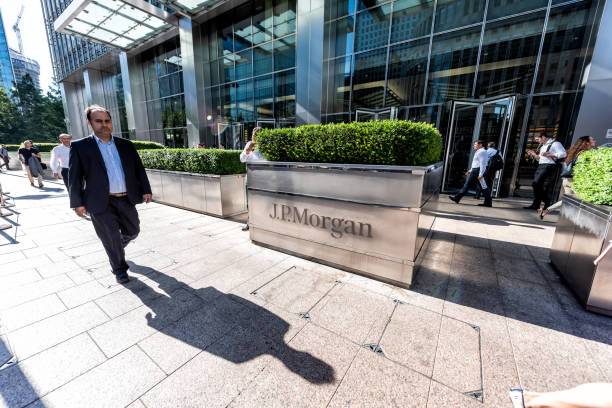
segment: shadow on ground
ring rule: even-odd
[[[195,294],[202,302],[202,309],[197,316],[197,320],[189,322],[190,315],[185,316],[177,322],[169,317],[167,302],[160,302],[160,295],[144,282],[137,280],[130,282],[126,287],[142,300],[152,311],[146,315],[148,325],[160,332],[195,347],[237,364],[246,362],[266,354],[278,359],[290,370],[313,384],[332,383],[335,378],[334,369],[326,363],[307,353],[294,349],[285,343],[284,336],[290,327],[289,323],[265,308],[241,297],[221,292],[213,287],[194,289],[172,277],[154,269],[128,262],[131,271],[143,274],[157,283],[170,303],[174,297],[187,293]],[[232,331],[232,344],[220,345],[217,341]],[[235,337],[245,335],[244,340]]]
[[[38,400],[39,396],[27,377],[21,369],[19,365],[15,363],[12,353],[2,337],[0,337],[0,405],[9,408],[20,408],[33,402]],[[46,408],[39,400],[36,408]]]

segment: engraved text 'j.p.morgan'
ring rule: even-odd
[[[372,229],[371,224],[367,223],[357,222],[348,219],[325,216],[320,216],[314,213],[310,213],[306,208],[300,212],[297,207],[282,204],[278,205],[274,202],[272,211],[269,215],[270,218],[306,225],[327,230],[328,228],[332,237],[337,238],[341,238],[345,233],[364,237],[368,238],[372,238]]]

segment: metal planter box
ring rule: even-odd
[[[246,212],[245,179],[245,174],[221,175],[212,175],[150,169],[145,169],[150,182],[154,201],[165,204],[190,210],[222,217],[226,217]]]
[[[355,165],[276,162],[259,162],[247,164],[250,238],[256,243],[373,277],[406,287],[411,285],[415,268],[435,218],[429,211],[437,202],[442,172],[442,163],[423,167],[401,166]]]
[[[612,239],[612,207],[587,203],[572,195],[564,195],[559,220],[557,224],[550,253],[550,259],[552,264],[563,277],[580,302],[589,310],[612,316],[612,254],[607,255],[596,267],[593,262]]]

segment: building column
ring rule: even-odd
[[[297,1],[297,33],[296,84],[296,125],[313,124],[318,124],[321,120],[322,78],[324,31],[324,0]]]
[[[188,147],[196,147],[200,142],[200,135],[202,134],[205,123],[205,112],[203,86],[203,74],[201,69],[196,69],[196,61],[200,59],[196,49],[194,38],[194,27],[190,18],[185,17],[181,17],[179,21],[179,32],[184,90],[186,123],[188,142]]]
[[[583,82],[586,78],[586,84],[578,115],[572,142],[576,141],[580,136],[591,135],[596,141],[598,146],[608,143],[612,143],[612,118],[610,114],[610,106],[612,106],[612,55],[610,51],[612,47],[612,3],[602,1],[600,7],[604,7],[598,33],[594,33],[596,40],[590,65],[585,69]]]
[[[88,130],[84,116],[85,103],[83,96],[83,90],[82,85],[66,82],[60,82],[59,86],[63,104],[68,133],[76,140],[84,137],[88,135]]]
[[[102,77],[99,71],[91,69],[84,69],[83,72],[83,77],[88,105],[97,104],[103,106],[105,102],[103,85],[102,84]]]
[[[135,135],[136,123],[135,124],[134,107],[132,101],[132,94],[130,77],[130,73],[127,55],[125,52],[121,52],[119,55],[124,100],[126,111],[126,116],[129,134],[131,139]]]

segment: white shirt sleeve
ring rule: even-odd
[[[549,153],[555,155],[557,159],[561,159],[566,157],[567,155],[566,151],[562,144],[560,142],[556,141],[554,141],[550,149]]]
[[[476,153],[480,155],[479,157],[480,165],[479,176],[484,176],[486,169],[488,161],[488,157],[487,153],[485,149],[481,149]]]
[[[53,174],[58,173],[59,160],[59,155],[57,151],[57,150],[59,146],[53,148],[51,153],[50,166]]]

